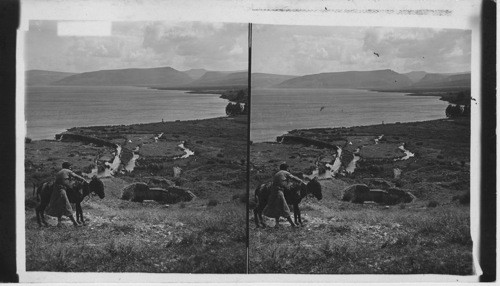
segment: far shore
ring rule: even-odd
[[[461,99],[461,94],[466,94],[470,99],[470,86],[460,86],[458,87],[448,87],[426,88],[388,89],[371,89],[372,91],[383,92],[390,92],[407,93],[406,96],[439,96],[441,101],[445,101],[451,104],[457,104],[466,105],[468,102],[462,98]]]

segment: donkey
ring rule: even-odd
[[[320,184],[316,177],[305,184],[294,183],[290,188],[283,193],[287,204],[293,205],[294,219],[295,224],[303,225],[301,218],[301,213],[299,207],[300,202],[308,195],[311,194],[319,200],[322,200],[322,189]],[[259,220],[264,229],[266,225],[263,221],[262,212],[267,204],[269,195],[270,195],[273,183],[269,182],[264,184],[259,185],[255,191],[255,199],[257,206],[253,209],[255,222],[257,229],[259,226]],[[275,218],[277,227],[279,224],[279,218]]]
[[[85,224],[81,203],[83,199],[93,193],[97,194],[102,200],[105,196],[104,191],[104,185],[102,181],[95,176],[94,176],[89,183],[85,182],[77,185],[71,190],[67,190],[68,202],[76,204],[76,222],[72,215],[69,217],[75,226],[81,224]],[[36,195],[40,203],[36,208],[36,214],[38,225],[42,226],[41,221],[45,226],[49,226],[44,217],[44,211],[49,203],[53,190],[54,182],[45,182],[36,188]],[[61,222],[61,217],[58,217],[58,227]],[[80,194],[79,190],[83,190]]]

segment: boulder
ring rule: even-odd
[[[394,188],[389,188],[387,191],[393,199],[396,202],[393,204],[402,203],[410,203],[415,201],[416,197],[409,191],[398,188],[392,187]]]
[[[371,200],[369,192],[370,190],[368,186],[364,184],[357,184],[349,186],[342,191],[342,200],[344,201],[348,201],[354,203],[362,203],[365,201]]]
[[[190,191],[182,188],[176,187],[170,187],[166,189],[160,188],[150,188],[149,195],[148,199],[153,200],[164,203],[169,203],[171,204],[181,202],[189,201],[193,200],[196,196]]]
[[[173,181],[166,179],[162,177],[149,177],[147,178],[148,182],[148,185],[152,185],[156,187],[168,188],[169,187],[175,187],[175,183]]]
[[[379,204],[388,204],[386,203],[390,200],[390,196],[389,193],[383,190],[379,189],[371,189],[368,194],[368,201],[372,201]]]
[[[379,189],[386,190],[395,186],[390,182],[381,178],[366,178],[362,180],[364,181],[363,182],[371,188],[375,189]]]
[[[390,188],[386,190],[376,189],[369,189],[368,185],[360,184],[355,184],[357,185],[352,185],[343,190],[342,201],[348,201],[354,203],[363,203],[366,201],[372,201],[379,204],[389,205],[393,205],[401,203],[409,203],[413,202],[416,198],[411,192],[407,191],[397,188]]]
[[[136,182],[138,183],[133,183],[127,186],[122,190],[122,194],[121,199],[126,200],[128,200],[134,202],[142,202],[147,195],[147,194],[149,190],[148,184],[140,182]]]
[[[122,190],[122,194],[121,199],[130,201],[135,202],[142,202],[145,200],[154,200],[158,202],[164,203],[168,203],[172,204],[184,201],[190,201],[196,197],[191,191],[181,188],[173,186],[165,188],[160,188],[156,187],[150,188],[146,183],[140,182],[136,182],[138,183],[133,183],[127,186]]]

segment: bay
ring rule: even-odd
[[[140,123],[148,123],[166,121],[204,119],[225,116],[225,107],[228,101],[220,98],[218,94],[188,94],[184,91],[170,90],[157,90],[140,87],[113,86],[26,86],[25,111],[27,131],[26,136],[32,139],[54,139],[54,135],[73,127],[112,125],[124,125]]]
[[[295,89],[273,88],[252,89],[252,97],[250,139],[254,142],[275,141],[277,136],[284,134],[293,129],[299,129],[337,127],[347,127],[388,123],[421,121],[445,118],[445,110],[448,104],[437,97],[429,96],[407,96],[403,93],[374,92],[374,91],[346,89]]]

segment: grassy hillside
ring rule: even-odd
[[[32,182],[40,182],[53,176],[63,161],[71,162],[76,172],[92,169],[96,161],[112,161],[114,149],[81,142],[36,141],[26,144],[26,259],[28,271],[103,272],[213,273],[243,273],[245,269],[246,249],[245,194],[246,188],[246,116],[241,117],[117,126],[107,126],[70,129],[74,133],[96,137],[122,145],[123,149],[132,150],[139,146],[139,158],[133,173],[125,172],[103,179],[106,197],[102,200],[96,197],[85,200],[82,205],[87,225],[76,229],[65,219],[63,228],[49,227],[38,228],[33,207],[37,204],[32,197]],[[197,197],[193,201],[167,205],[152,201],[140,203],[121,200],[121,190],[131,182],[149,182],[150,178],[165,179],[174,182],[177,186],[191,190]],[[181,142],[195,154],[185,159],[175,159],[184,153],[178,146]],[[182,169],[180,176],[174,177],[174,166]],[[56,221],[51,218],[50,223],[55,226]]]
[[[306,221],[303,227],[292,229],[287,222],[281,220],[282,228],[274,229],[274,220],[267,220],[268,229],[256,228],[252,217],[250,227],[250,268],[252,273],[257,273],[410,274],[425,274],[430,273],[467,275],[472,273],[472,242],[470,234],[470,210],[467,200],[470,190],[470,122],[465,119],[420,122],[340,128],[326,128],[291,131],[292,135],[328,142],[343,147],[342,163],[345,167],[358,147],[360,157],[354,173],[319,179],[323,189],[323,200],[307,197],[301,205],[302,216]],[[294,144],[259,143],[251,146],[251,199],[258,184],[269,181],[281,162],[286,161],[296,175],[310,174],[318,162],[331,162],[335,151],[308,145]],[[373,189],[384,188],[380,182],[409,191],[418,198],[412,203],[388,206],[367,202],[360,204],[342,201],[343,189],[353,184],[366,184]],[[406,149],[414,153],[414,157],[404,160],[395,160],[404,154],[399,148],[404,142]],[[377,142],[381,135],[385,135]]]

